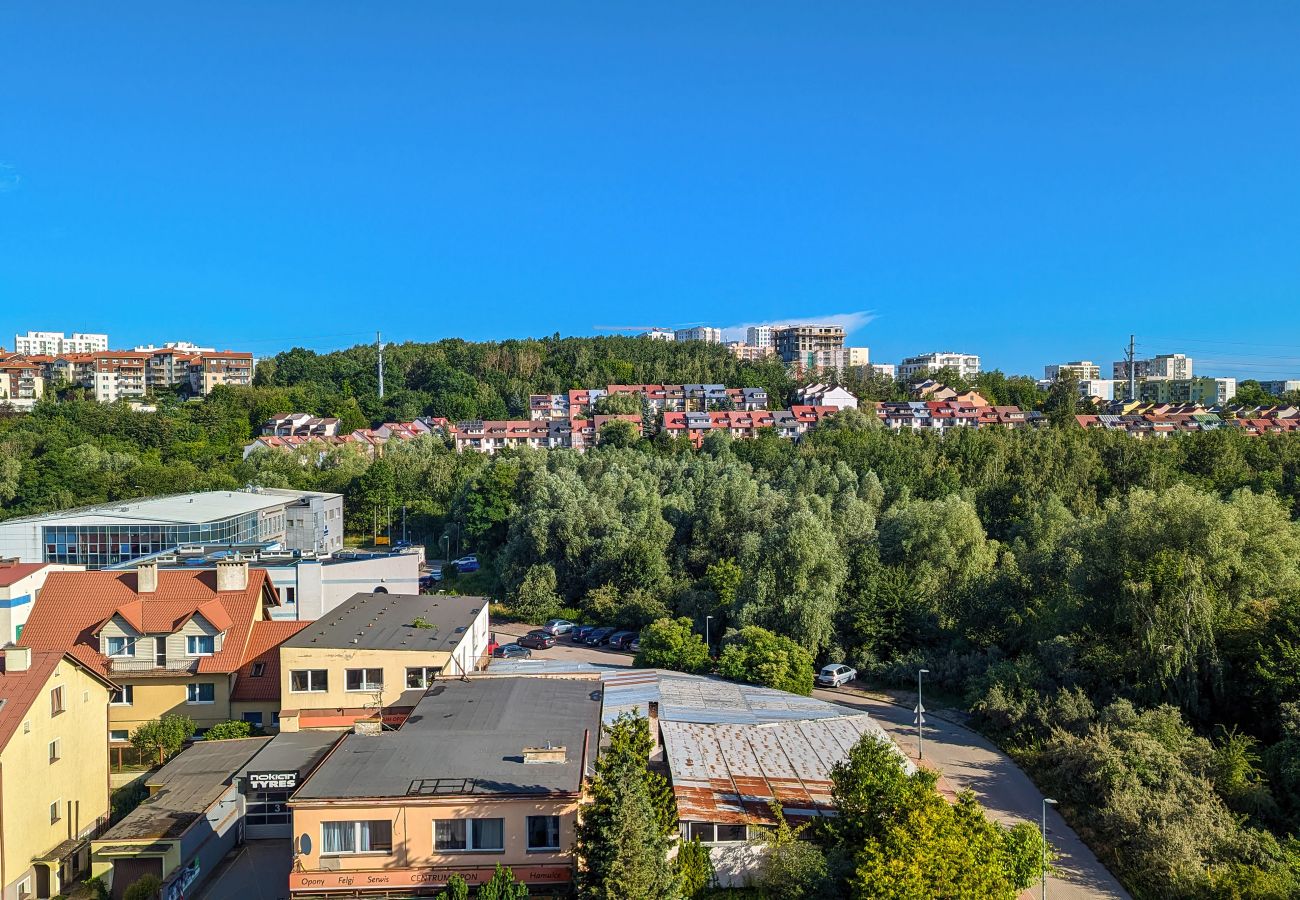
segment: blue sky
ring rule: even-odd
[[[1037,374],[1044,363],[1082,357],[1109,364],[1133,331],[1143,353],[1187,351],[1205,374],[1300,377],[1300,53],[1297,3],[652,3],[253,2],[92,4],[46,1],[5,4],[0,51],[0,343],[18,329],[109,331],[114,345],[187,339],[268,354],[296,344],[325,350],[363,340],[379,328],[392,340],[595,333],[596,326],[718,324],[842,316],[879,362],[934,348],[982,353],[987,366]]]

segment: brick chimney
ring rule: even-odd
[[[567,761],[566,746],[554,746],[548,741],[545,746],[521,748],[524,764],[562,764]]]
[[[18,672],[29,671],[31,664],[31,649],[27,647],[16,647],[10,646],[4,648],[4,671],[9,672]]]
[[[156,593],[158,588],[158,566],[156,561],[142,561],[136,565],[137,579],[137,594]]]
[[[241,592],[247,589],[249,580],[249,564],[247,560],[239,559],[224,559],[216,562],[217,592]]]

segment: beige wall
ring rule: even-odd
[[[281,706],[286,709],[302,710],[362,708],[375,704],[376,691],[346,691],[345,671],[349,669],[378,668],[384,670],[382,700],[385,705],[394,703],[406,689],[406,668],[411,667],[448,667],[451,653],[443,652],[281,647]],[[295,692],[291,690],[291,671],[322,668],[328,672],[328,690],[323,692]]]
[[[33,858],[48,852],[63,840],[88,834],[109,815],[109,779],[106,735],[108,688],[65,659],[59,665],[0,754],[0,830],[3,834],[4,876],[8,887],[30,873],[34,892],[36,881],[31,868]],[[51,715],[50,690],[59,685],[63,687],[64,713]],[[50,741],[60,740],[58,762],[49,762]],[[49,808],[56,800],[60,806],[60,821],[50,823]],[[51,882],[57,888],[57,876]]]
[[[117,675],[112,677],[120,684],[133,686],[133,702],[130,706],[120,705],[109,706],[108,730],[132,730],[141,723],[158,718],[167,712],[190,716],[201,729],[232,718],[230,701],[231,675],[221,673],[167,677],[143,677],[133,678]],[[214,684],[214,703],[192,704],[187,702],[187,684],[209,682]]]
[[[509,798],[469,801],[452,799],[436,802],[344,805],[349,801],[332,800],[326,807],[304,807],[293,801],[293,835],[311,835],[311,854],[298,856],[298,862],[307,870],[321,870],[322,821],[387,820],[392,823],[393,852],[389,854],[355,854],[326,858],[329,866],[336,869],[415,868],[429,866],[492,866],[497,862],[509,866],[569,864],[574,841],[577,805],[576,799],[539,800]],[[505,852],[438,852],[434,850],[434,820],[458,818],[503,818]],[[527,851],[526,818],[534,815],[556,815],[560,817],[560,852],[531,852]]]
[[[219,631],[200,616],[196,615],[185,622],[179,631],[166,636],[166,656],[169,661],[195,660],[200,657],[188,655],[188,636],[210,636],[214,638],[214,654],[222,649],[226,634]],[[100,631],[100,652],[107,655],[107,638],[120,636],[137,640],[133,659],[153,661],[156,650],[155,638],[162,635],[143,635],[135,630],[121,616],[115,615]]]

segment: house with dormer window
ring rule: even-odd
[[[247,560],[236,558],[219,561],[214,570],[159,569],[155,562],[142,562],[132,571],[52,572],[20,638],[22,646],[68,653],[116,684],[109,708],[109,745],[124,745],[136,726],[167,713],[186,714],[203,730],[221,721],[244,718],[262,727],[273,728],[279,704],[278,690],[239,682],[258,678],[254,661],[265,658],[272,646],[297,630],[270,621],[269,608],[279,605],[277,592],[265,569],[251,569]]]

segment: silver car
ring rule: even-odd
[[[830,664],[823,667],[817,676],[816,681],[818,685],[829,687],[838,687],[856,679],[857,674],[856,670],[843,664]]]
[[[575,623],[565,619],[555,618],[548,621],[539,629],[549,634],[556,636],[567,634],[575,627]]]

